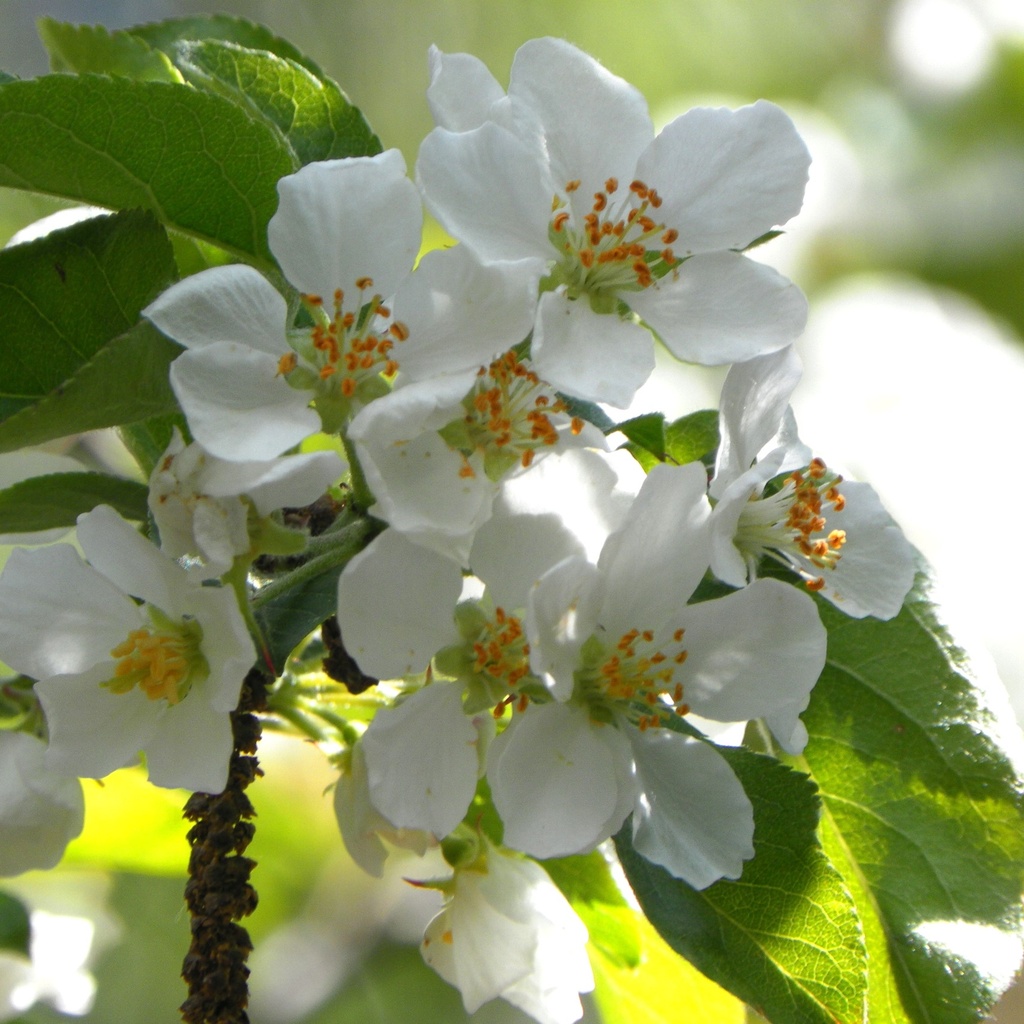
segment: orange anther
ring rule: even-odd
[[[594,194],[594,199],[593,210],[596,212],[601,212],[607,207],[607,196],[603,193],[599,192]]]
[[[284,376],[294,370],[297,364],[298,360],[297,354],[293,352],[289,352],[282,356],[278,363],[276,376]]]
[[[553,218],[552,225],[553,229],[557,232],[561,231],[566,223],[570,218],[569,212],[562,210]]]
[[[815,592],[822,590],[825,585],[825,581],[823,577],[819,577],[815,579],[804,580],[808,589]]]
[[[566,192],[571,193],[577,190],[581,183],[579,179],[574,179],[568,182],[567,181],[565,188]]]
[[[670,228],[663,233],[661,237],[662,242],[666,245],[670,245],[678,239],[679,235],[678,231],[674,228]]]
[[[614,177],[609,177],[605,183],[605,189],[610,194],[614,193],[618,187],[618,179]]]

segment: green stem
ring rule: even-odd
[[[353,500],[357,508],[367,511],[374,502],[374,496],[367,482],[354,446],[346,435],[342,432],[341,437],[349,466]]]
[[[379,524],[369,519],[359,519],[339,533],[330,535],[334,542],[324,551],[290,572],[261,588],[250,602],[253,611],[257,610],[280,596],[331,569],[345,564],[356,554],[365,547],[366,543],[379,529]]]

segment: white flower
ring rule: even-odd
[[[850,616],[889,619],[898,613],[916,574],[914,550],[869,484],[845,481],[799,441],[788,400],[802,373],[797,355],[789,348],[732,367],[723,386],[720,419],[721,442],[709,494],[717,501],[711,520],[712,542],[711,569],[723,582],[740,587],[755,577],[759,560],[769,557],[800,575],[810,589],[817,591]],[[790,473],[778,490],[766,492],[766,483],[784,473]]]
[[[411,539],[465,563],[476,532],[488,519],[503,479],[525,472],[551,453],[577,447],[607,448],[602,431],[568,412],[562,400],[511,350],[483,369],[412,383],[369,405],[353,421],[349,432],[376,500],[371,512]]]
[[[593,975],[586,955],[587,929],[543,869],[533,861],[511,855],[488,843],[485,852],[470,865],[455,868],[454,878],[443,886],[449,897],[443,910],[429,923],[420,949],[426,962],[461,993],[466,1011],[471,1014],[486,1002],[499,996],[544,1024],[571,1024],[583,1015],[579,994],[594,989]]]
[[[428,95],[437,125],[421,146],[416,172],[427,206],[445,228],[487,261],[519,260],[546,273],[535,317],[531,350],[540,375],[562,391],[624,407],[654,368],[653,343],[644,323],[682,360],[716,364],[750,358],[788,344],[803,330],[807,305],[799,289],[776,272],[741,255],[740,250],[800,211],[810,156],[787,115],[764,100],[736,111],[700,108],[687,112],[655,135],[642,94],[570,44],[551,38],[524,43],[514,58],[507,97],[483,65],[468,55],[431,53],[432,81]]]
[[[236,707],[243,678],[255,659],[255,650],[231,590],[199,585],[175,562],[155,548],[106,505],[78,518],[78,538],[89,564],[68,544],[12,554],[0,579],[0,656],[14,669],[38,680],[36,690],[45,713],[49,734],[47,764],[52,770],[96,779],[134,762],[143,750],[152,783],[218,793],[226,783],[232,740],[229,713]]]
[[[172,441],[156,465],[149,481],[149,505],[160,534],[161,549],[172,557],[199,556],[203,563],[189,568],[200,578],[216,578],[227,571],[235,558],[250,551],[249,511],[253,510],[260,518],[281,507],[306,505],[320,496],[347,469],[343,460],[333,452],[322,451],[257,462],[234,462],[216,458],[197,443],[186,446],[176,428]]]
[[[44,763],[45,743],[29,734],[3,731],[0,735],[0,832],[4,836],[0,848],[0,876],[15,875],[31,869],[49,869],[59,862],[68,843],[80,833],[84,823],[84,800],[78,778],[50,770]]]
[[[543,858],[585,851],[614,833],[632,809],[634,842],[639,852],[700,889],[723,877],[737,877],[752,851],[753,812],[740,784],[715,748],[672,727],[675,717],[691,711],[718,722],[764,717],[786,750],[799,751],[807,737],[798,718],[825,661],[825,633],[812,602],[797,589],[775,581],[762,581],[721,599],[685,604],[707,569],[707,507],[703,466],[692,464],[684,467],[658,466],[649,475],[624,525],[607,539],[596,565],[579,556],[566,559],[547,572],[532,590],[526,616],[530,667],[546,684],[557,701],[527,705],[490,747],[487,772],[495,805],[505,825],[505,844]]]
[[[313,326],[291,330],[286,299],[254,268],[239,265],[212,268],[176,284],[143,311],[161,331],[188,349],[172,363],[171,382],[195,438],[218,457],[233,460],[264,460],[280,454],[320,428],[334,433],[364,404],[388,391],[383,375],[394,375],[409,352],[405,375],[410,379],[474,367],[521,340],[529,329],[531,297],[537,279],[512,268],[482,267],[464,250],[434,254],[410,277],[420,243],[422,212],[417,189],[406,176],[404,160],[396,149],[375,156],[312,163],[277,183],[281,202],[268,227],[269,245],[288,282],[301,293]]]

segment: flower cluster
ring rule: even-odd
[[[853,616],[895,616],[913,579],[913,552],[869,486],[846,481],[799,441],[788,402],[801,370],[792,345],[804,326],[807,305],[798,287],[744,252],[800,210],[810,157],[790,119],[773,104],[690,111],[655,133],[641,94],[568,43],[541,38],[518,50],[507,93],[475,58],[432,51],[428,98],[437,126],[422,143],[413,183],[398,152],[310,164],[283,179],[267,238],[280,275],[236,264],[204,270],[174,285],[143,310],[148,321],[184,348],[169,375],[191,437],[175,431],[150,477],[148,538],[104,505],[78,519],[78,545],[15,551],[0,578],[0,657],[34,683],[30,735],[1,735],[0,775],[15,782],[0,817],[18,836],[4,870],[52,864],[82,823],[77,776],[100,777],[143,756],[153,783],[216,793],[225,787],[232,744],[229,720],[245,676],[268,645],[252,609],[320,567],[342,568],[332,612],[361,686],[332,687],[303,647],[271,691],[269,711],[324,744],[340,771],[334,799],[342,837],[355,862],[378,876],[391,849],[442,846],[454,874],[438,883],[447,901],[422,941],[425,961],[461,990],[468,1011],[501,996],[545,1024],[567,1024],[582,1015],[579,994],[593,988],[583,924],[535,860],[588,853],[625,827],[638,853],[697,889],[740,874],[753,853],[754,807],[711,735],[716,724],[762,720],[780,749],[799,754],[808,737],[800,719],[826,659],[826,637],[811,591]],[[652,371],[657,340],[683,361],[731,365],[722,394],[716,463],[659,464],[646,475],[629,452],[615,451],[593,403],[625,408]],[[424,204],[459,243],[418,261]],[[501,836],[479,825],[481,801],[490,801]],[[377,685],[356,708],[357,690]]]

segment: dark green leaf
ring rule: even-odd
[[[118,434],[147,479],[170,443],[175,426],[186,441],[192,440],[185,419],[179,412],[166,415],[153,417],[140,422],[120,425],[118,430]]]
[[[181,351],[179,346],[165,338],[147,321],[141,321],[135,327],[111,341],[65,383],[33,405],[23,409],[0,423],[0,453],[88,430],[116,426],[174,413],[178,407],[168,380],[168,366]]]
[[[124,31],[110,31],[100,25],[79,25],[64,23],[45,17],[37,22],[39,35],[49,54],[51,69],[56,72],[97,73],[121,76],[143,81],[155,81],[181,83],[182,78],[166,54],[152,48],[143,40]]]
[[[20,901],[5,893],[0,892],[0,950],[29,955],[30,923],[27,911]]]
[[[665,415],[660,413],[649,413],[631,419],[615,425],[614,429],[620,432],[636,445],[644,449],[659,461],[664,461],[665,455]]]
[[[819,803],[814,786],[806,777],[768,757],[743,750],[721,750],[738,776],[753,803],[755,813],[754,858],[746,863],[738,881],[723,880],[699,892],[643,858],[632,849],[628,824],[616,838],[616,847],[630,883],[646,915],[667,942],[707,976],[759,1010],[775,1024],[863,1024],[867,964],[860,926],[849,892],[820,849],[816,833]]]
[[[51,474],[29,478],[0,491],[0,533],[21,533],[75,526],[79,514],[90,511],[98,505],[107,503],[127,519],[143,520],[148,512],[147,500],[148,488],[141,483],[100,473],[85,472]]]
[[[15,76],[0,70],[0,85],[10,82],[16,81],[19,79]]]
[[[674,421],[665,427],[665,444],[666,454],[670,460],[678,464],[683,464],[705,458],[717,449],[719,442],[718,410],[701,410],[688,415]]]
[[[170,54],[176,42],[184,40],[219,40],[234,43],[252,50],[264,50],[300,64],[318,78],[325,78],[324,74],[318,65],[289,42],[275,35],[265,27],[245,19],[224,15],[211,15],[172,19],[145,25],[135,26],[127,31],[144,40],[151,46]]]
[[[152,210],[168,227],[201,237],[237,254],[269,261],[265,226],[277,207],[277,180],[297,168],[279,133],[229,100],[181,86],[94,76],[53,75],[0,86],[0,184],[114,208],[141,207]]]
[[[823,601],[820,614],[829,631],[828,663],[803,718],[811,736],[803,757],[821,787],[825,810],[822,831],[825,847],[854,892],[864,925],[871,967],[869,1019],[874,1024],[964,1024],[981,1020],[1010,980],[1021,953],[1021,893],[1024,882],[1024,823],[1021,811],[1022,781],[1014,767],[1021,746],[1007,705],[1003,724],[989,708],[1005,696],[983,691],[984,682],[950,638],[923,580],[898,617],[888,622],[850,619]]]
[[[353,106],[332,80],[318,78],[300,64],[269,52],[246,49],[233,43],[204,40],[178,43],[173,53],[176,65],[192,85],[223,96],[248,107],[253,115],[265,118],[281,132],[301,164],[319,160],[372,155],[381,152],[382,147],[358,109]]]
[[[335,566],[324,573],[288,591],[258,610],[257,619],[263,632],[271,660],[278,672],[282,670],[286,660],[299,643],[335,611],[337,600],[337,588],[342,566]]]

